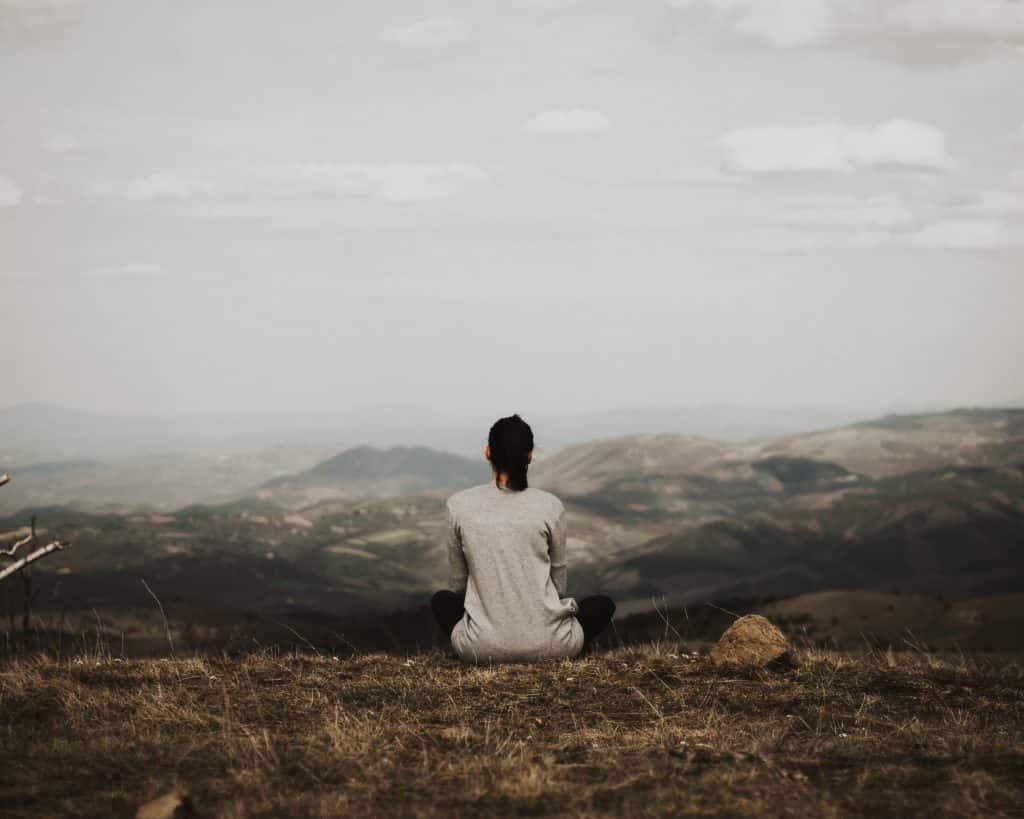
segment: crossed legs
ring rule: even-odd
[[[463,616],[465,593],[456,593],[446,589],[435,592],[431,599],[431,607],[436,621],[443,628],[446,635],[450,637],[453,628]]]
[[[587,596],[578,601],[578,611],[576,616],[584,630],[584,648],[609,625],[615,610],[615,604],[609,597],[602,595]],[[446,635],[450,637],[452,630],[464,614],[464,592],[456,593],[449,590],[439,590],[431,597],[431,608],[436,621],[442,628]]]
[[[615,604],[609,597],[602,595],[595,595],[586,597],[578,601],[578,611],[576,615],[583,628],[584,636],[584,650],[588,647],[592,640],[603,631],[610,623],[615,610]]]

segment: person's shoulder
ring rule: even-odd
[[[532,493],[554,513],[558,514],[564,511],[565,507],[561,500],[557,495],[550,491],[542,489],[538,487],[529,487],[528,491]]]
[[[456,509],[462,504],[470,501],[483,490],[487,488],[486,484],[473,486],[464,488],[454,492],[448,497],[445,503],[449,509]]]

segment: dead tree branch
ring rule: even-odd
[[[30,533],[25,537],[18,541],[11,547],[7,549],[0,549],[0,556],[14,556],[20,547],[36,541],[36,518],[34,514],[30,520]]]
[[[37,549],[24,557],[17,560],[0,570],[0,580],[4,579],[54,551],[61,550],[72,545],[67,541],[55,540],[50,543]],[[14,557],[21,547],[36,543],[37,538],[36,525],[36,516],[32,515],[30,522],[30,533],[17,541],[9,548],[0,548],[0,557]],[[0,476],[0,486],[7,484],[11,479],[9,475],[5,473]]]
[[[20,540],[16,541],[10,548],[0,548],[0,556],[6,556],[13,557],[21,547],[30,543],[34,540],[34,534],[29,534]]]
[[[55,551],[64,549],[72,544],[58,540],[50,543],[42,547],[9,565],[0,570],[0,581],[37,560]]]

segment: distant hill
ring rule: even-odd
[[[12,482],[0,490],[0,515],[52,505],[66,505],[89,511],[129,512],[144,509],[167,512],[188,504],[203,502],[224,502],[235,498],[271,475],[292,473],[318,462],[325,454],[320,448],[279,447],[270,449],[230,453],[160,453],[111,462],[88,460],[22,465],[0,463],[0,473],[10,472]]]
[[[764,454],[780,454],[834,461],[853,471],[877,477],[903,473],[946,465],[1001,465],[1024,460],[1024,409],[961,408],[941,413],[889,416],[833,429],[812,432],[773,440],[763,447]]]
[[[640,479],[654,475],[676,474],[682,472],[701,474],[728,457],[733,448],[728,444],[693,436],[660,434],[656,435],[633,435],[577,444],[563,449],[531,465],[528,479],[536,485],[573,494],[585,494],[619,479]]]
[[[738,444],[675,436],[630,436],[567,447],[531,469],[531,483],[560,494],[572,511],[576,575],[626,597],[622,610],[649,607],[651,595],[664,595],[679,605],[714,599],[782,597],[832,587],[900,588],[931,594],[971,595],[1008,592],[1024,580],[1024,558],[1017,547],[1024,535],[1024,410],[961,410],[930,415],[895,416],[799,436]]]
[[[770,464],[801,463],[821,477],[824,471],[840,478],[835,469],[877,478],[947,465],[1002,465],[1024,462],[1024,409],[958,409],[943,413],[894,416],[796,435],[749,442],[714,441],[694,436],[666,435],[631,435],[573,445],[546,457],[531,467],[530,477],[544,488],[582,495],[619,480],[674,475],[698,476],[721,482],[756,481],[758,471],[771,474]]]
[[[385,449],[368,446],[359,446],[347,450],[298,474],[276,478],[261,485],[254,492],[255,496],[298,507],[333,498],[372,498],[389,497],[441,489],[455,489],[486,482],[490,479],[491,469],[482,456],[476,460],[422,446],[397,446]]]

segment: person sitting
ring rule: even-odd
[[[492,481],[455,492],[446,500],[449,588],[435,592],[430,602],[436,620],[450,638],[453,650],[460,659],[475,663],[553,659],[578,656],[609,624],[616,608],[612,599],[600,594],[578,600],[567,595],[566,508],[554,493],[528,485],[526,472],[534,450],[532,429],[518,414],[498,419],[490,429],[484,455],[492,467]]]

